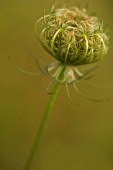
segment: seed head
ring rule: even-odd
[[[76,93],[85,98],[94,101],[102,101],[99,99],[91,98],[81,93],[77,87],[77,84],[82,80],[87,81],[93,76],[88,74],[96,69],[98,62],[102,60],[103,56],[107,54],[109,38],[105,31],[103,27],[103,22],[97,17],[88,15],[86,9],[81,9],[81,10],[76,7],[71,7],[69,8],[61,8],[53,10],[53,8],[49,15],[45,15],[38,20],[35,25],[35,32],[37,37],[41,44],[47,52],[53,56],[56,60],[47,64],[44,68],[44,70],[39,66],[42,71],[52,79],[47,89],[48,92],[53,82],[59,83],[65,85],[68,98],[73,104],[69,91],[69,85],[72,84]]]
[[[85,9],[81,9],[81,10],[76,7],[72,7],[68,8],[63,8],[57,9],[53,11],[48,15],[44,15],[44,17],[40,18],[37,23],[39,24],[40,22],[41,32],[40,37],[40,41],[45,49],[55,58],[62,63],[68,65],[80,65],[87,64],[95,62],[102,60],[103,56],[107,53],[108,47],[108,43],[109,39],[107,35],[104,31],[102,22],[95,16],[92,16],[88,15],[86,10]]]

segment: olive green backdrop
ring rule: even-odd
[[[47,54],[42,48],[36,39],[34,32],[34,25],[37,19],[43,15],[45,9],[47,14],[55,2],[54,0],[46,1],[48,0],[0,0],[0,170],[22,170],[28,155],[40,121],[42,117],[44,109],[48,101],[50,95],[46,93],[45,89],[49,82],[49,78],[42,75],[40,76],[29,76],[15,69],[8,60],[8,56],[12,58],[12,62],[22,67],[27,70],[37,72],[39,71],[33,59],[32,54],[38,56],[43,61],[47,63],[53,61],[52,57]],[[102,17],[105,23],[109,28],[111,37],[110,42],[110,48],[108,54],[105,58],[99,69],[93,74],[96,76],[89,81],[98,86],[109,87],[107,88],[91,88],[84,83],[80,83],[80,88],[85,94],[102,98],[110,97],[110,100],[96,103],[84,99],[75,94],[72,86],[70,89],[71,94],[76,103],[81,105],[79,107],[73,106],[68,100],[66,95],[64,85],[61,89],[51,115],[39,149],[36,154],[31,170],[113,170],[113,46],[113,12],[112,8],[113,4],[112,0],[91,0],[89,1],[79,0],[75,3],[74,1],[60,1],[60,4],[68,4],[73,5],[77,3],[80,7],[89,6],[89,13],[94,12],[100,17]]]

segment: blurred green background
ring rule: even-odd
[[[43,15],[44,10],[48,13],[55,1],[53,0],[45,1],[47,0],[0,0],[0,170],[22,170],[29,153],[33,141],[40,121],[47,103],[50,96],[44,91],[49,82],[49,78],[42,76],[39,77],[26,75],[13,68],[8,59],[8,55],[12,58],[13,62],[27,70],[37,72],[38,69],[29,51],[32,51],[35,55],[39,56],[42,61],[46,62],[50,62],[54,59],[45,52],[37,41],[34,32],[34,25],[37,19]],[[78,4],[83,7],[89,4],[89,12],[95,12],[98,16],[103,18],[104,21],[110,29],[111,40],[108,54],[105,58],[99,69],[95,73],[95,77],[90,81],[98,86],[110,87],[108,88],[90,88],[84,83],[80,83],[80,87],[88,96],[106,97],[110,98],[110,100],[98,103],[85,100],[77,95],[74,95],[75,102],[81,105],[78,107],[74,106],[68,101],[64,87],[62,87],[51,115],[39,149],[36,154],[31,170],[113,170],[113,85],[113,47],[112,49],[113,43],[113,10],[112,8],[113,4],[112,0],[92,0],[88,1],[80,0],[76,2],[67,0],[69,1],[59,1],[59,4],[69,4],[71,5]],[[72,88],[71,88],[71,94],[75,93]]]

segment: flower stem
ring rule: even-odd
[[[56,83],[55,87],[54,88],[54,93],[51,94],[50,98],[45,111],[41,122],[36,135],[34,142],[31,148],[30,154],[27,160],[26,164],[24,168],[24,170],[30,170],[31,166],[32,166],[32,162],[35,155],[37,149],[38,149],[43,133],[46,127],[47,122],[53,106],[55,102],[55,100],[57,96],[58,92],[60,88],[60,84]]]

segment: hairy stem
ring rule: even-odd
[[[30,153],[28,158],[26,162],[26,164],[24,168],[24,170],[30,170],[30,169],[32,165],[33,159],[38,148],[42,137],[44,131],[46,127],[47,122],[53,106],[54,106],[55,100],[57,96],[58,92],[60,88],[60,84],[56,83],[55,87],[54,88],[54,93],[51,94],[50,98],[45,111],[39,127],[34,141],[33,145],[32,145]]]

